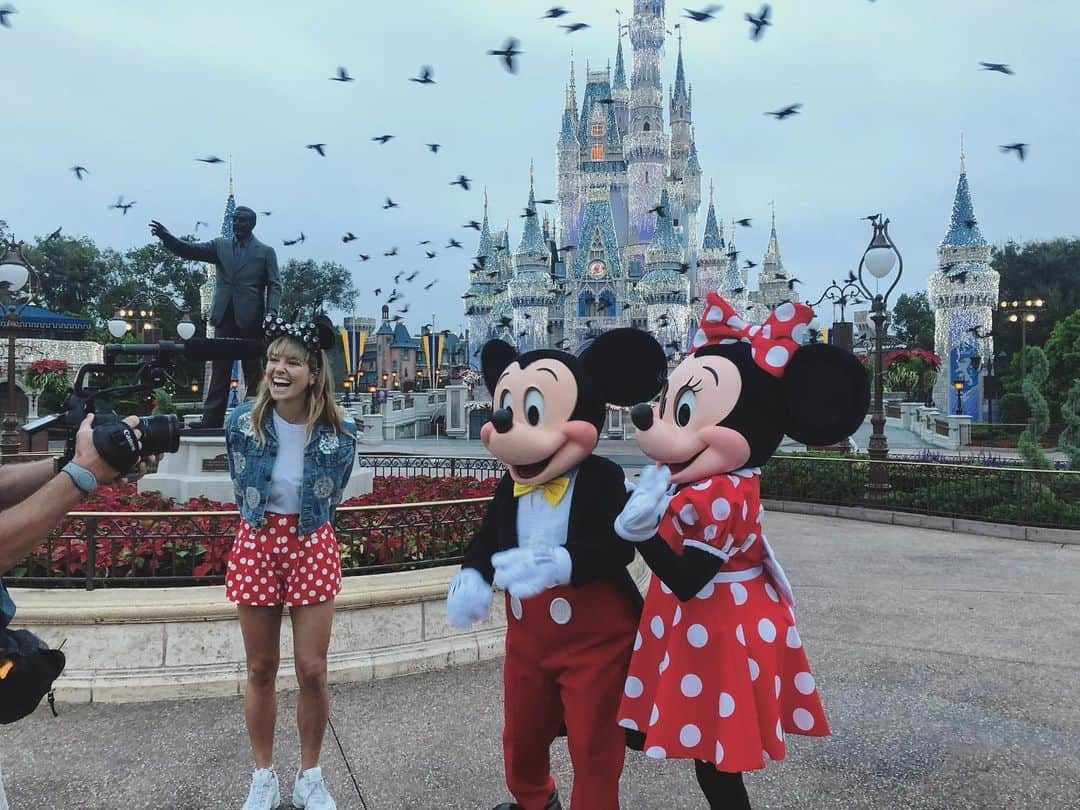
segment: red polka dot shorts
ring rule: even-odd
[[[341,568],[336,536],[330,523],[325,524],[310,534],[302,535],[298,532],[298,515],[284,515],[267,512],[263,526],[256,528],[242,521],[228,558],[226,577],[226,596],[231,603],[249,606],[301,606],[317,604],[333,599],[341,589]]]

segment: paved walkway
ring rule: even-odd
[[[770,538],[795,585],[802,634],[834,732],[827,740],[789,737],[789,758],[747,778],[755,808],[907,808],[951,810],[1007,808],[1080,808],[1080,547],[1022,542],[773,512],[768,518]],[[152,808],[238,808],[251,770],[239,699],[229,698],[146,704],[61,706],[58,720],[45,710],[0,732],[0,757],[13,809]],[[374,683],[334,686],[332,716],[371,810],[487,810],[504,797],[500,752],[501,685],[499,661],[480,665]],[[631,751],[622,782],[623,810],[699,810],[703,806],[686,763],[650,761]],[[292,720],[296,699],[289,693],[280,700],[277,766],[289,791],[298,754]],[[332,736],[328,736],[322,761],[341,810],[360,807]],[[571,777],[564,743],[554,745],[555,772],[565,791]]]

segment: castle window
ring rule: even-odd
[[[646,132],[650,131],[650,126],[649,122],[646,121],[643,125],[643,131]]]
[[[592,160],[597,161],[604,159],[604,148],[602,144],[593,144],[591,147],[591,156]]]
[[[595,123],[591,125],[591,135],[595,137],[602,137],[604,134],[604,127],[603,123]]]

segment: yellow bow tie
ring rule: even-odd
[[[563,475],[541,484],[525,485],[515,482],[513,486],[513,492],[515,499],[536,489],[542,489],[546,499],[551,506],[557,505],[563,497],[568,489],[571,477]]]

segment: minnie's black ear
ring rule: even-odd
[[[811,344],[798,348],[788,364],[781,379],[789,420],[785,428],[786,434],[797,441],[810,445],[827,445],[841,441],[854,433],[862,423],[869,408],[870,384],[862,363],[851,353],[836,346],[821,344]]]
[[[666,374],[667,362],[662,346],[649,334],[636,328],[620,328],[603,333],[589,344],[579,358],[589,378],[607,403],[628,406],[651,400],[661,390]]]
[[[319,338],[320,348],[327,351],[340,344],[339,335],[335,329],[331,320],[326,314],[320,313],[314,317],[313,321],[317,327]]]
[[[493,339],[484,344],[481,353],[481,367],[486,387],[493,396],[499,376],[517,356],[517,350],[501,339]]]

